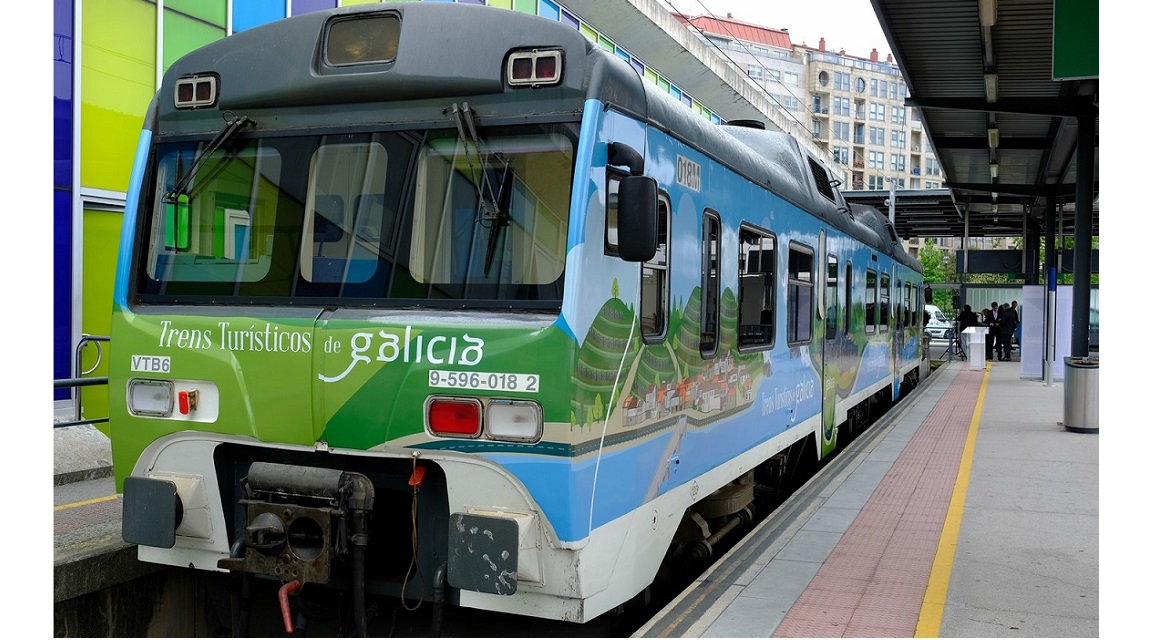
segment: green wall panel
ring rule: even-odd
[[[225,37],[225,30],[221,27],[216,27],[172,11],[165,9],[163,46],[164,50],[163,63],[165,72],[177,59],[195,49]]]
[[[155,92],[155,5],[135,0],[103,0],[98,11],[94,5],[82,12],[81,121],[80,182],[83,187],[126,191],[132,162],[145,111]]]
[[[178,12],[211,24],[222,29],[226,28],[226,14],[227,4],[225,0],[165,0],[164,5],[166,10]]]
[[[81,332],[92,335],[110,336],[112,305],[112,294],[123,215],[117,212],[85,210],[83,218],[83,256]],[[85,419],[108,417],[107,385],[86,387],[82,392],[82,411]],[[108,342],[99,344],[103,351],[100,365],[88,376],[108,376],[107,365],[113,344]],[[96,362],[97,349],[90,346],[84,351],[83,370],[91,369]],[[106,433],[107,423],[96,426]]]

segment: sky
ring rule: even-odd
[[[690,15],[709,14],[724,18],[729,12],[735,20],[775,29],[788,29],[793,44],[817,47],[820,37],[825,38],[827,49],[833,51],[845,49],[847,54],[867,58],[872,49],[878,49],[882,61],[891,51],[869,0],[820,0],[813,4],[792,0],[657,0],[672,11]]]

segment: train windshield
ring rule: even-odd
[[[279,299],[338,300],[340,304],[471,305],[522,303],[528,307],[557,307],[561,296],[574,159],[574,132],[567,124],[485,128],[482,136],[461,137],[456,129],[410,132],[347,133],[301,136],[244,137],[205,153],[203,142],[163,143],[156,147],[149,215],[144,216],[149,243],[137,283],[142,302],[273,304]]]

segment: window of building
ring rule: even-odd
[[[885,122],[885,105],[873,102],[869,106],[869,117],[870,121]]]
[[[707,209],[703,215],[702,244],[702,270],[700,312],[700,352],[705,357],[714,356],[717,351],[718,342],[719,274],[720,223],[717,213]]]
[[[906,170],[906,154],[900,154],[892,153],[890,157],[890,167],[892,171],[897,171],[901,172]]]
[[[868,166],[869,168],[881,170],[885,169],[885,153],[880,151],[868,151]]]
[[[768,69],[764,69],[764,74],[767,79],[773,82],[781,82],[780,70],[767,68]]]
[[[937,159],[932,157],[925,158],[925,174],[930,175],[937,176],[941,174],[940,166]]]
[[[850,140],[850,122],[833,121],[832,124],[834,140]]]
[[[776,256],[774,236],[757,228],[745,226],[740,229],[739,261],[739,321],[738,346],[739,350],[767,348],[773,345],[775,317],[775,270]]]
[[[881,127],[868,127],[868,140],[869,144],[881,146],[885,146],[885,128]]]
[[[891,106],[891,123],[901,125],[906,124],[906,108],[899,106]]]
[[[871,175],[867,177],[868,189],[871,190],[885,190],[884,181],[883,176],[879,175]]]
[[[835,146],[833,149],[834,158],[837,163],[848,165],[850,160],[850,148],[845,146]],[[836,126],[836,138],[839,138],[837,128]]]
[[[665,339],[667,331],[667,321],[669,309],[669,280],[668,276],[669,252],[669,201],[665,195],[660,194],[657,213],[658,217],[657,243],[655,256],[650,261],[643,263],[640,302],[640,320],[643,336],[646,342],[656,342]]]
[[[814,264],[813,249],[791,242],[788,253],[787,331],[788,344],[809,342],[812,336],[813,292],[814,285],[813,268]]]
[[[850,77],[849,73],[836,71],[834,74],[834,81],[833,88],[837,91],[850,91]]]
[[[851,114],[851,100],[848,98],[835,96],[832,101],[833,114],[837,116],[844,116],[849,117]]]
[[[750,64],[747,68],[747,73],[748,77],[752,79],[759,80],[763,79],[763,68],[758,65]]]
[[[856,78],[855,88],[858,93],[862,93],[866,91],[866,81],[863,77]]]
[[[788,71],[783,73],[783,83],[790,86],[799,86],[799,77],[797,73]]]

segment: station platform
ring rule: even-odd
[[[1064,429],[1064,384],[1020,379],[1020,362],[987,362],[981,370],[959,360],[942,363],[914,393],[863,434],[717,563],[631,637],[1100,637],[1099,434]]]
[[[980,371],[957,359],[941,363],[917,390],[856,440],[633,637],[1099,637],[1100,574],[1099,433],[1076,433],[1063,428],[1064,384],[1020,379],[1020,362],[988,362]],[[59,602],[155,571],[135,561],[135,548],[119,538],[120,500],[110,476],[110,447],[93,427],[56,428],[54,601]]]

